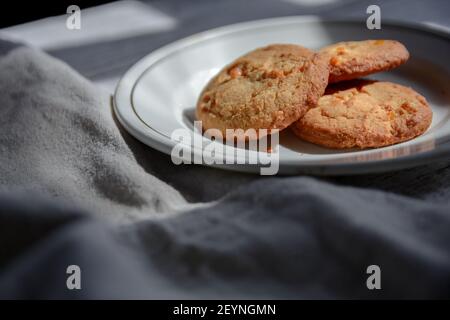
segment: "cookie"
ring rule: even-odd
[[[405,46],[398,41],[388,40],[368,40],[364,41],[359,41],[341,42],[325,47],[320,50],[321,54],[325,54],[329,57],[330,65],[330,69],[329,82],[332,83],[341,81],[354,79],[378,72],[392,69],[406,62],[409,57],[409,53]]]
[[[301,46],[285,44],[274,44],[250,52],[239,58],[223,69],[209,82],[200,95],[196,109],[196,118],[202,121],[203,129],[219,129],[225,137],[226,129],[266,129],[270,130],[277,129],[284,129],[304,115],[311,107],[315,106],[319,98],[323,95],[328,79],[328,61],[325,57]],[[262,137],[262,132],[258,137]]]
[[[430,125],[432,120],[432,112],[425,98],[410,88],[388,82],[360,81],[355,80],[338,86],[330,86],[324,96],[320,98],[317,106],[307,112],[305,116],[292,125],[293,131],[302,139],[322,146],[339,149],[348,148],[373,148],[385,146],[409,140],[424,133]]]

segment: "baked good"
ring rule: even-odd
[[[425,98],[410,88],[389,82],[382,82],[355,80],[330,86],[324,96],[320,98],[317,107],[310,110],[299,120],[292,125],[294,132],[302,139],[322,146],[339,149],[348,148],[370,148],[386,146],[411,139],[424,133],[430,125],[432,120],[432,112]]]
[[[322,48],[320,52],[328,56],[330,64],[330,69],[329,82],[332,83],[341,81],[354,79],[378,72],[392,69],[406,62],[409,57],[409,53],[405,46],[398,41],[390,40],[367,40],[363,41],[355,41],[341,42]]]
[[[209,82],[200,95],[196,108],[196,118],[202,121],[203,129],[219,129],[225,137],[227,129],[266,129],[270,130],[277,129],[284,129],[304,115],[311,108],[315,106],[319,98],[323,95],[328,79],[328,62],[326,57],[301,46],[288,44],[275,44],[254,50],[237,59],[223,69]],[[242,135],[235,137],[242,140]],[[258,132],[258,139],[262,136]]]

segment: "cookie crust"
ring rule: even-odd
[[[319,101],[317,107],[308,111],[305,116],[292,125],[293,131],[302,139],[326,147],[339,149],[352,148],[375,148],[394,144],[409,140],[424,133],[430,125],[432,120],[432,112],[425,98],[410,88],[388,82],[360,81],[352,81],[339,86],[331,86]]]
[[[357,41],[341,42],[322,48],[320,52],[328,56],[330,64],[330,69],[329,82],[331,83],[359,78],[377,72],[389,70],[399,66],[407,61],[409,57],[409,53],[405,46],[398,41],[390,40],[367,40],[363,41]]]
[[[196,108],[197,119],[202,121],[203,129],[218,129],[225,135],[227,129],[269,129],[284,129],[304,115],[310,108],[314,107],[324,92],[328,81],[328,61],[326,57],[301,46],[285,44],[274,44],[250,52],[239,58],[223,69],[209,82],[200,95]]]

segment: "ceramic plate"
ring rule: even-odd
[[[197,34],[170,44],[151,53],[134,65],[119,82],[114,97],[114,110],[121,124],[135,137],[151,147],[168,154],[180,143],[171,136],[178,129],[183,129],[204,145],[213,143],[194,128],[194,110],[197,98],[206,82],[223,67],[237,57],[258,47],[273,43],[294,43],[314,49],[340,41],[372,39],[394,39],[404,43],[412,56],[406,64],[394,70],[372,75],[366,78],[391,81],[411,87],[426,97],[433,111],[433,123],[425,134],[410,141],[387,147],[365,150],[335,150],[324,148],[299,140],[288,130],[281,131],[278,149],[280,174],[306,173],[332,175],[377,172],[402,169],[439,160],[450,159],[450,65],[448,61],[450,50],[450,38],[448,33],[420,25],[414,25],[392,22],[382,22],[382,30],[368,30],[364,21],[333,21],[304,16],[261,20],[227,26]],[[202,156],[205,163],[227,169],[259,173],[261,164],[247,164],[245,160],[238,164],[222,165],[210,160],[201,149],[183,140],[193,155]],[[222,155],[228,154],[228,149],[234,147],[226,146]]]

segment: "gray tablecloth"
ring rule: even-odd
[[[335,298],[450,297],[450,200],[450,163],[441,163],[385,174],[334,178],[278,177],[266,178],[191,165],[177,166],[172,164],[169,157],[141,144],[120,128],[111,111],[110,94],[88,80],[119,73],[146,52],[183,35],[225,23],[266,16],[318,12],[325,14],[350,14],[365,3],[339,3],[316,7],[305,7],[294,1],[281,2],[276,5],[267,1],[249,2],[245,5],[238,1],[209,2],[155,1],[150,5],[178,18],[177,29],[156,34],[72,48],[54,49],[49,53],[64,60],[80,72],[40,51],[4,41],[0,42],[0,195],[0,296],[7,298]],[[82,273],[82,290],[68,290],[66,286],[66,267],[73,264],[80,266]],[[374,264],[381,268],[382,290],[367,290],[367,267]],[[441,9],[428,5],[423,14],[443,12],[444,2],[434,1]],[[405,1],[389,2],[388,15],[405,5]],[[413,19],[421,18],[419,2],[415,2]],[[100,62],[100,58],[123,61],[119,64]]]

